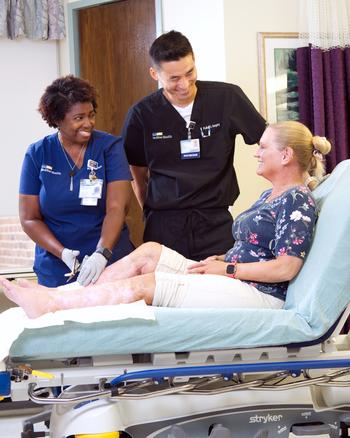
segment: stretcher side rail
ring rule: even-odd
[[[284,390],[311,385],[350,386],[350,381],[343,378],[350,374],[350,359],[341,359],[337,360],[314,360],[287,362],[255,363],[224,365],[202,366],[151,369],[126,372],[110,380],[104,379],[99,380],[99,389],[93,390],[89,387],[83,390],[81,386],[79,388],[83,395],[77,395],[73,391],[73,396],[69,396],[74,386],[68,392],[64,391],[60,397],[42,397],[36,394],[36,383],[29,383],[29,396],[32,401],[41,404],[65,404],[81,402],[99,397],[109,397],[113,399],[140,399],[177,393],[184,394],[194,393],[204,395],[217,394],[232,391],[253,389],[266,390]],[[314,377],[310,375],[310,370],[323,370],[321,369],[336,370]],[[292,378],[291,382],[284,382],[288,378]],[[176,380],[180,377],[180,383]],[[214,389],[210,388],[214,383]],[[40,387],[39,393],[43,392]]]

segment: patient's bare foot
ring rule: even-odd
[[[39,286],[30,282],[21,280],[21,285],[9,281],[5,278],[0,276],[0,285],[3,289],[4,293],[7,297],[9,299],[21,307],[22,307],[29,318],[35,318],[41,316],[41,315],[50,311],[50,296],[48,292],[48,289],[43,286]]]

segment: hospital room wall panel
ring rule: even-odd
[[[298,32],[299,3],[294,0],[248,0],[224,0],[224,29],[226,72],[226,81],[239,84],[258,110],[259,108],[258,54],[257,32]],[[258,197],[262,191],[269,187],[269,183],[255,174],[257,163],[254,157],[256,146],[246,146],[239,135],[235,157],[235,165],[241,190],[241,194],[232,209],[233,216],[248,208]]]
[[[2,164],[1,169],[1,175],[0,240],[0,273],[6,271],[8,267],[30,270],[33,258],[29,253],[33,250],[33,245],[21,231],[18,218],[18,189],[21,164],[28,145],[52,131],[42,119],[37,110],[39,100],[44,88],[59,74],[57,42],[53,41],[35,41],[22,38],[17,40],[12,40],[5,38],[0,38],[0,57],[1,61],[0,76],[0,93],[2,103],[0,107]]]
[[[2,103],[0,107],[2,163],[1,169],[2,181],[0,192],[1,196],[1,205],[0,212],[1,216],[10,216],[18,214],[18,185],[21,163],[27,147],[30,143],[49,133],[50,129],[42,119],[37,110],[39,99],[45,86],[57,77],[58,71],[57,45],[55,41],[36,41],[25,39],[11,40],[4,38],[0,38],[0,57],[1,61],[0,76],[0,92]]]

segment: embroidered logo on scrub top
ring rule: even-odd
[[[41,167],[41,172],[45,172],[50,173],[54,175],[61,175],[61,172],[53,171],[53,167],[50,165],[43,164]]]
[[[217,130],[221,125],[220,123],[213,123],[215,124],[211,124],[201,127],[200,126],[200,130],[202,138],[208,137],[215,133]]]
[[[173,136],[169,134],[170,135],[166,135],[162,132],[153,132],[152,135],[152,139],[154,140],[169,139],[173,138]]]
[[[102,165],[99,165],[98,162],[91,159],[90,158],[87,162],[87,169],[90,170],[94,170],[94,171],[98,170],[102,168]]]

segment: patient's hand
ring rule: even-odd
[[[192,264],[188,266],[187,271],[188,274],[208,274],[225,275],[226,271],[226,265],[228,264],[220,260],[213,259],[213,257],[208,257],[208,258],[202,261],[195,263]]]
[[[221,255],[216,255],[210,256],[201,261],[206,262],[214,260],[218,260],[223,261],[225,260],[225,254]]]

